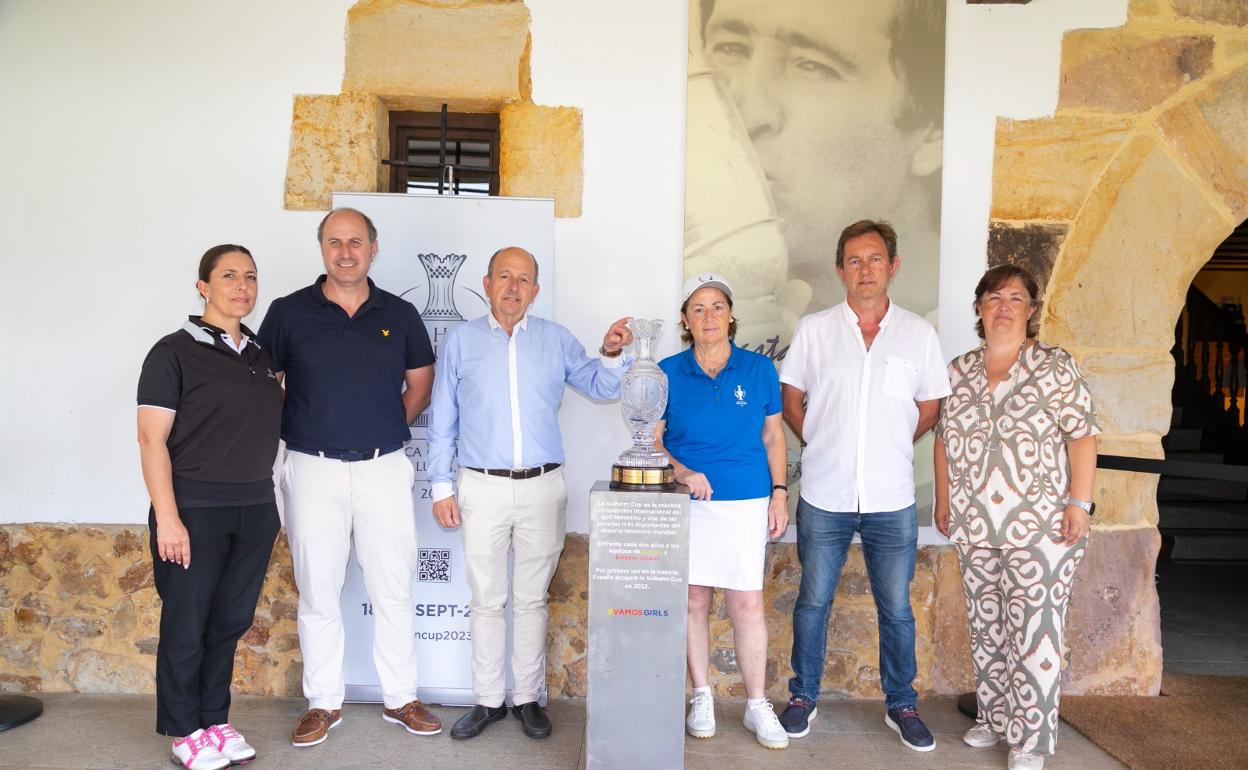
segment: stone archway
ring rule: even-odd
[[[1064,38],[1059,108],[1052,119],[999,122],[988,261],[1023,261],[1046,285],[1041,338],[1071,350],[1090,379],[1105,432],[1101,453],[1161,458],[1161,439],[1170,426],[1174,327],[1192,279],[1217,246],[1248,214],[1248,6],[1198,0],[1132,0],[1127,24],[1119,29],[1073,31]],[[1157,530],[1156,477],[1105,470],[1098,474],[1097,496],[1101,509],[1087,560],[1077,584],[1069,622],[1072,657],[1066,677],[1068,692],[1157,694],[1161,675],[1160,622],[1152,571],[1160,540]]]

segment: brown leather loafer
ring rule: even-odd
[[[415,700],[397,709],[383,709],[383,717],[386,721],[403,725],[408,732],[419,735],[434,735],[440,733],[442,729],[442,724],[440,719],[426,708],[419,700]]]
[[[311,709],[301,717],[292,734],[291,739],[293,747],[310,747],[323,742],[326,738],[329,730],[341,724],[341,709],[330,711],[322,709]]]

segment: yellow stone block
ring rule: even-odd
[[[1248,218],[1248,67],[1215,82],[1198,96],[1167,111],[1158,120],[1159,129],[1188,165],[1219,193],[1237,220]]]
[[[1232,228],[1215,203],[1207,199],[1203,187],[1195,181],[1149,136],[1137,136],[1124,145],[1084,204],[1065,241],[1061,256],[1050,280],[1042,328],[1044,339],[1065,346],[1075,345],[1105,349],[1142,347],[1162,356],[1173,346],[1174,327],[1193,277]],[[1164,434],[1169,422],[1155,428],[1115,426],[1122,431],[1149,430]]]
[[[527,102],[506,105],[500,114],[500,193],[505,196],[526,197],[554,197],[557,217],[579,217],[582,211],[583,128],[581,110],[570,107],[546,107]]]
[[[1060,115],[1052,119],[1018,120],[1000,119],[997,126],[993,175],[993,200],[991,214],[994,219],[1017,220],[1065,220],[1074,218],[1093,184],[1132,129],[1134,120],[1118,117],[1098,118]]]
[[[1242,66],[1245,58],[1248,58],[1248,37],[1241,35],[1225,36],[1220,38],[1218,43],[1221,66]]]
[[[1156,525],[1158,520],[1156,495],[1159,477],[1153,474],[1106,470],[1097,470],[1093,498],[1098,506],[1093,522],[1095,526],[1116,525]],[[1159,459],[1164,457],[1160,435],[1135,434],[1130,436],[1109,432],[1098,437],[1098,454]]]
[[[1241,27],[1248,26],[1248,5],[1241,0],[1172,0],[1176,16],[1180,18],[1196,20],[1203,22]]]
[[[1199,79],[1211,70],[1214,47],[1213,38],[1207,35],[1177,35],[1158,37],[1136,32],[1130,27],[1112,29],[1077,30],[1066,33],[1063,43],[1058,109],[1077,109],[1116,113],[1141,113],[1160,103],[1189,83]]]
[[[1174,361],[1167,350],[1082,350],[1078,348],[1068,348],[1076,360],[1091,389],[1096,413],[1103,431],[1119,433],[1151,432],[1160,435],[1169,431],[1172,409],[1170,395],[1174,378]]]
[[[371,93],[383,96],[469,97],[498,105],[525,97],[524,85],[529,79],[527,55],[530,12],[522,2],[487,2],[478,0],[368,0],[353,5],[348,14],[343,92]]]
[[[1128,9],[1128,23],[1142,20],[1151,22],[1166,21],[1172,20],[1173,16],[1169,0],[1129,0]]]
[[[380,162],[386,155],[388,143],[388,114],[380,98],[366,94],[295,96],[285,190],[286,209],[325,210],[331,208],[332,192],[374,192],[387,189],[388,173]]]

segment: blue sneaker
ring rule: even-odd
[[[934,738],[919,717],[916,707],[912,705],[904,705],[897,708],[887,710],[884,722],[889,727],[898,733],[903,744],[914,750],[922,752],[932,751],[935,747]]]
[[[817,715],[817,708],[815,703],[799,696],[795,696],[790,698],[787,706],[778,719],[790,737],[795,738],[805,737],[810,731],[810,724]]]

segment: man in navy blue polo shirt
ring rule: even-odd
[[[310,706],[291,735],[295,747],[316,746],[340,720],[345,688],[343,670],[344,634],[339,601],[353,539],[374,616],[374,660],[384,700],[383,718],[419,735],[440,733],[441,721],[417,701],[417,676],[411,586],[417,555],[412,490],[415,470],[401,448],[410,437],[409,426],[429,403],[434,371],[434,353],[420,315],[410,303],[375,286],[367,274],[378,251],[375,225],[361,212],[347,208],[330,211],[317,230],[326,273],[312,285],[273,302],[258,333],[286,387],[281,433],[288,446],[282,473],[287,529],[299,594],[298,628],[303,661],[303,689]]]

